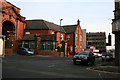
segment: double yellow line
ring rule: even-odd
[[[114,74],[120,74],[120,73],[114,72],[110,72],[106,71],[96,70],[93,68],[85,68],[88,70],[99,72],[107,73]]]

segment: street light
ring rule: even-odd
[[[61,21],[64,19],[60,19],[60,41],[61,39]]]
[[[64,19],[60,19],[60,42],[61,40],[61,21]],[[60,49],[59,53],[60,51],[59,55],[60,57],[61,53],[61,49],[62,45],[61,48],[59,45]]]

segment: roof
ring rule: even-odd
[[[67,33],[74,33],[75,32],[77,27],[79,26],[77,25],[64,25],[66,26],[62,26],[66,32]]]
[[[40,37],[42,41],[43,40],[54,40],[54,34],[41,34],[37,35],[31,34],[27,34],[25,35],[24,35],[22,40],[25,41],[25,40],[29,40],[30,41],[35,40],[35,37]]]
[[[55,40],[54,37],[55,39],[54,35],[55,34],[40,34],[41,40]]]
[[[22,39],[23,41],[26,40],[35,40],[35,37],[34,36],[36,35],[32,34],[28,34],[24,35]]]
[[[26,28],[24,29],[31,30],[37,30],[35,29],[44,30],[51,30],[60,31],[60,26],[51,22],[50,22],[43,20],[25,20],[27,21]],[[61,27],[61,32],[65,33],[65,29],[64,31],[63,27]]]

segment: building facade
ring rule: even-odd
[[[0,34],[4,35],[6,36],[5,41],[5,53],[9,53],[11,54],[15,51],[17,50],[18,46],[19,45],[21,40],[22,40],[23,35],[25,26],[26,24],[25,17],[21,16],[20,13],[20,8],[19,8],[12,4],[8,2],[3,0],[2,2],[0,1],[2,5],[0,8],[1,8],[0,12],[1,16],[1,21],[0,30]]]
[[[80,26],[80,22],[79,19],[76,25],[72,25],[62,26],[60,27],[60,26],[51,22],[50,22],[43,20],[27,20],[27,22],[26,27],[24,31],[26,32],[24,32],[25,36],[27,34],[42,35],[46,35],[44,34],[50,35],[54,35],[54,41],[55,41],[52,45],[51,43],[48,47],[48,43],[49,43],[48,40],[43,40],[42,39],[41,46],[44,46],[40,49],[47,50],[54,50],[59,47],[60,42],[62,45],[62,50],[60,51],[69,53],[74,54],[81,51],[83,49],[83,45],[82,44],[83,40],[82,31]],[[61,28],[61,32],[60,33],[60,28]],[[60,37],[61,34],[61,39]],[[46,42],[44,41],[48,41]],[[44,47],[45,46],[47,47]]]
[[[106,36],[105,32],[88,32],[90,33],[86,33],[86,48],[89,49],[91,48],[89,47],[96,47],[94,48],[103,52],[104,51],[106,51]]]
[[[76,53],[80,52],[83,48],[83,35],[80,25],[80,21],[78,20],[76,25],[68,25],[62,26],[66,32],[66,39],[68,46],[67,44],[68,48],[68,52],[71,53],[75,54]]]
[[[82,29],[83,37],[83,50],[86,49],[86,29]]]
[[[112,33],[115,34],[115,58],[116,56],[115,61],[116,65],[120,65],[120,1],[119,0],[115,0],[115,4],[114,17],[112,24]]]

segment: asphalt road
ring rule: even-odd
[[[100,78],[102,80],[103,80],[102,78],[118,78],[119,75],[115,74],[105,73],[101,72],[97,72],[90,70],[88,70],[86,69],[93,66],[79,65],[74,65],[72,61],[72,58],[59,57],[43,56],[18,56],[20,55],[14,56],[8,56],[8,55],[3,59],[2,70],[2,78]],[[99,62],[99,60],[96,60],[98,61],[94,64],[98,64]]]

